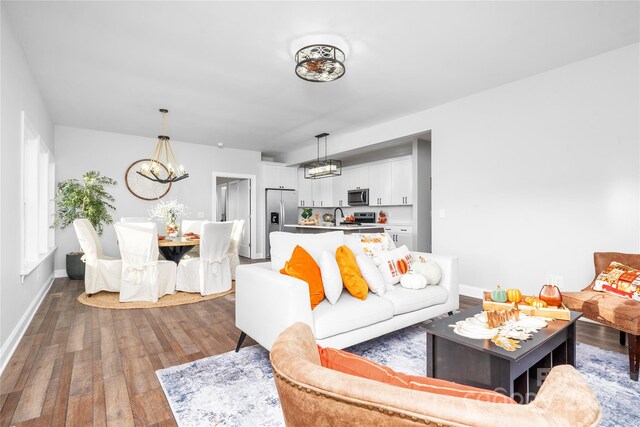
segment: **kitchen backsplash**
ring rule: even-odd
[[[382,207],[362,206],[360,207],[343,207],[342,209],[344,212],[345,216],[352,215],[356,212],[376,212],[376,222],[379,216],[379,212],[382,211],[387,215],[387,224],[394,225],[413,225],[413,206],[388,206]],[[317,213],[320,215],[320,220],[322,223],[322,215],[329,213],[333,214],[334,209],[321,208],[312,208],[314,214]],[[343,221],[338,210],[338,222]],[[303,208],[299,208],[299,218],[302,212]]]

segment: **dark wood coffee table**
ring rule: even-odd
[[[480,340],[463,337],[455,333],[451,325],[481,312],[483,308],[479,306],[431,323],[427,325],[427,376],[500,392],[523,404],[528,403],[534,399],[548,372],[554,366],[564,364],[575,366],[576,338],[575,322],[582,314],[572,311],[570,320],[555,320],[548,322],[548,327],[542,329],[527,341],[520,341],[521,348],[511,352],[505,350],[488,340]]]

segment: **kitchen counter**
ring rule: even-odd
[[[335,225],[337,226],[329,225],[284,225],[285,228],[290,228],[292,232],[301,233],[318,233],[332,231],[343,231],[348,234],[353,233],[371,233],[384,232],[384,224],[364,224],[362,225]]]

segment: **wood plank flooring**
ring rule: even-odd
[[[114,310],[87,307],[76,301],[83,288],[83,282],[57,278],[0,379],[0,426],[16,425],[21,426],[110,426],[175,425],[171,411],[155,374],[155,370],[234,350],[239,331],[235,327],[235,295],[189,305],[152,309]],[[618,345],[618,332],[602,326],[578,322],[578,341],[626,354],[626,347]],[[461,309],[479,304],[479,300],[460,296]],[[256,344],[248,337],[244,346]]]

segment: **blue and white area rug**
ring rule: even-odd
[[[228,426],[283,426],[284,422],[267,351],[258,345],[241,349],[239,353],[231,352],[156,371],[177,422],[181,426],[223,425]],[[600,425],[605,427],[637,425],[637,404],[640,393],[640,383],[631,381],[628,374],[628,359],[626,355],[599,349],[579,342],[577,350],[577,369],[582,373],[597,395],[603,409],[603,418]],[[391,367],[395,370],[415,375],[426,375],[426,332],[417,326],[413,326],[352,347],[349,351]]]

